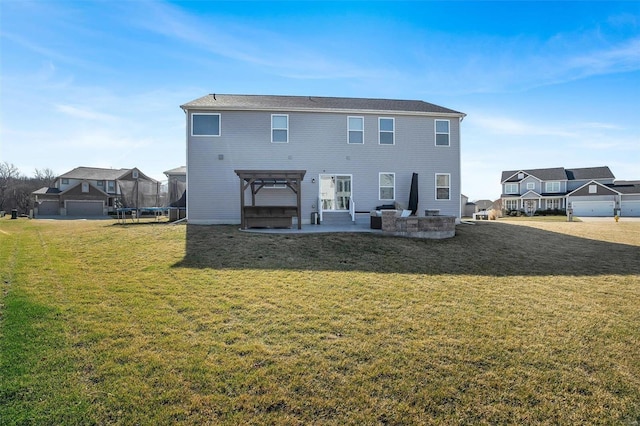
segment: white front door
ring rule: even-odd
[[[320,193],[321,207],[323,211],[349,211],[350,205],[350,201],[352,194],[352,175],[332,175],[324,174],[320,176]]]

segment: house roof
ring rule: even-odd
[[[92,180],[115,180],[119,178],[130,171],[132,169],[110,169],[87,167],[78,167],[64,174],[59,176],[59,178],[85,179]]]
[[[543,181],[572,180],[610,179],[614,179],[614,175],[610,170],[608,166],[603,166],[599,167],[566,169],[563,167],[509,171],[502,171],[502,182],[518,182],[522,180],[517,177],[521,172],[535,177]]]
[[[60,193],[60,189],[53,187],[44,187],[32,192],[32,194],[40,195],[51,194],[56,194]]]
[[[164,172],[165,175],[186,175],[186,166],[181,166],[176,168],[165,171]]]
[[[242,110],[248,109],[253,110],[292,110],[313,111],[336,110],[359,111],[388,111],[412,113],[424,113],[454,115],[464,117],[466,114],[437,105],[418,100],[402,100],[334,97],[297,96],[257,95],[211,94],[196,99],[181,106],[185,110],[191,109]]]
[[[566,175],[569,180],[580,180],[603,179],[613,179],[615,178],[608,166],[600,166],[602,167],[578,168],[570,169],[566,169]]]
[[[145,175],[137,168],[125,169],[126,168],[118,169],[112,169],[88,167],[78,167],[58,177],[58,179],[65,178],[87,180],[117,180],[121,179],[126,175],[130,173],[134,170],[137,170],[140,176],[150,181],[155,182],[156,180]]]
[[[624,194],[640,194],[640,183],[625,183],[623,184],[617,183],[613,184],[604,185],[607,187]]]

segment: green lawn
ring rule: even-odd
[[[147,424],[283,424],[375,425],[392,424],[606,424],[637,425],[640,420],[640,222],[483,221],[474,225],[459,225],[454,239],[435,241],[362,234],[249,234],[228,226],[203,227],[157,223],[119,225],[109,221],[47,221],[0,219],[0,424]]]

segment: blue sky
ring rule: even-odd
[[[369,1],[343,2],[216,2],[6,0],[0,1],[0,162],[14,163],[24,175],[32,175],[35,169],[51,168],[58,175],[78,166],[137,168],[157,179],[164,179],[163,171],[185,164],[185,119],[179,105],[209,93],[270,94],[419,99],[467,113],[462,126],[462,191],[473,200],[500,197],[500,171],[526,168],[609,166],[618,179],[640,179],[640,2],[462,2],[391,2]]]

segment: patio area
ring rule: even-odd
[[[370,229],[370,214],[366,213],[356,213],[356,221],[350,225],[332,225],[322,224],[318,225],[306,224],[302,224],[301,230],[295,227],[289,228],[257,228],[241,229],[243,232],[258,233],[274,233],[285,234],[308,233],[324,233],[347,232],[357,232],[382,233],[381,229]]]

